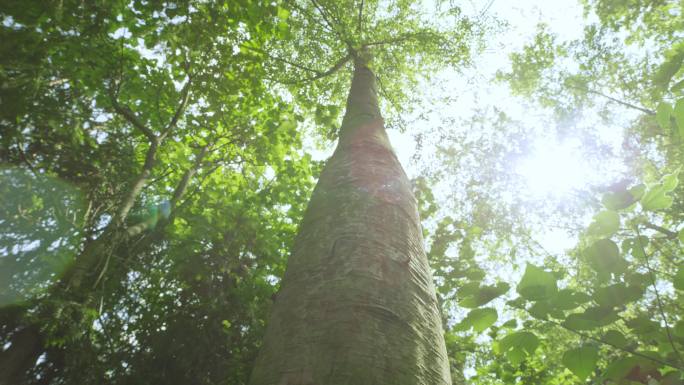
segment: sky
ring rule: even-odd
[[[471,15],[479,15],[485,8],[489,14],[506,21],[509,25],[503,33],[497,34],[494,41],[491,41],[483,54],[476,58],[474,65],[477,75],[486,81],[473,83],[466,86],[459,82],[458,75],[452,75],[453,89],[465,90],[473,95],[488,91],[493,99],[505,100],[509,101],[506,106],[509,110],[516,110],[518,115],[524,114],[525,110],[521,102],[516,103],[504,85],[494,87],[488,79],[492,79],[497,70],[509,67],[509,55],[521,49],[535,34],[538,23],[543,22],[549,25],[550,29],[562,39],[572,39],[581,37],[583,24],[582,9],[578,0],[556,0],[552,1],[536,0],[520,0],[516,1],[496,0],[469,1],[470,6],[464,6],[463,11]],[[401,133],[395,130],[390,130],[389,134],[398,157],[411,175],[411,159],[414,155],[416,146],[411,133]],[[469,109],[473,105],[467,101],[467,96],[461,99],[467,102],[454,107],[460,109],[459,113],[465,115],[470,113]]]
[[[533,205],[543,201],[562,202],[579,190],[616,178],[623,171],[621,159],[615,155],[613,163],[585,158],[580,137],[557,138],[555,128],[542,126],[553,119],[550,113],[541,111],[522,98],[512,95],[506,84],[494,81],[496,71],[510,69],[509,55],[520,50],[536,35],[539,23],[544,23],[549,31],[557,36],[558,42],[582,38],[585,21],[580,0],[519,0],[515,1],[497,0],[469,0],[461,2],[462,11],[469,17],[475,17],[484,13],[507,24],[501,31],[486,37],[487,45],[482,53],[474,57],[472,66],[459,73],[448,69],[435,76],[436,80],[419,88],[424,90],[423,98],[438,102],[443,96],[453,99],[448,104],[432,105],[431,111],[419,110],[414,112],[414,116],[401,116],[411,122],[410,128],[403,132],[389,127],[388,134],[396,154],[410,178],[418,177],[424,172],[426,165],[435,160],[434,154],[439,143],[424,139],[435,135],[435,130],[453,130],[454,134],[468,128],[444,125],[446,120],[464,124],[480,110],[497,106],[513,119],[544,134],[539,136],[534,143],[529,143],[528,151],[509,165],[509,169],[525,188],[515,192]],[[560,254],[577,244],[577,231],[547,226],[537,231],[535,241],[551,254]],[[618,155],[623,138],[623,130],[619,127],[591,123],[602,144]],[[334,149],[335,143],[328,143],[324,149],[311,138],[305,138],[305,146],[317,161],[327,159]],[[451,190],[453,186],[439,185],[432,188],[438,201],[446,202],[458,193]],[[416,137],[423,137],[423,146],[417,144]],[[583,225],[588,225],[591,220],[590,215],[584,219]]]
[[[428,115],[427,119],[416,121],[417,126],[406,132],[388,130],[390,139],[401,162],[410,178],[419,176],[435,149],[432,145],[416,146],[416,132],[430,132],[429,126],[447,115],[457,120],[466,120],[484,105],[495,105],[512,118],[530,127],[538,127],[538,132],[546,132],[529,145],[528,151],[510,165],[510,170],[527,188],[521,191],[527,201],[554,200],[560,202],[577,191],[618,176],[623,171],[621,160],[616,156],[613,162],[596,162],[583,156],[581,138],[571,136],[562,138],[555,136],[555,127],[543,127],[544,119],[552,120],[549,111],[545,116],[522,98],[511,95],[507,85],[493,81],[496,71],[510,69],[509,55],[530,42],[535,34],[539,23],[547,24],[549,31],[556,35],[559,41],[578,39],[582,37],[585,21],[582,7],[577,0],[521,0],[517,1],[491,0],[466,2],[462,9],[466,14],[478,15],[486,8],[488,14],[508,23],[502,32],[487,38],[488,44],[483,53],[476,57],[472,67],[461,74],[447,72],[439,76],[442,90],[430,89],[429,93],[451,92],[458,96],[456,102],[432,110],[441,117]],[[577,235],[561,229],[547,227],[538,232],[535,240],[551,253],[558,254],[576,245]],[[599,140],[617,155],[623,139],[623,131],[620,127],[595,125]],[[445,191],[432,191],[447,200],[450,192],[444,186],[436,188]],[[592,218],[586,217],[584,226],[590,222]]]

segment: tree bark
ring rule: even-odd
[[[362,58],[357,59],[337,148],[322,172],[301,225],[267,328],[265,337],[251,377],[250,385],[414,385],[451,384],[443,332],[430,269],[425,255],[417,207],[407,178],[390,145],[378,106],[375,76]]]

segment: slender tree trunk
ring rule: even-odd
[[[58,282],[53,286],[50,294],[53,299],[68,296],[70,301],[79,303],[85,307],[92,306],[91,297],[93,290],[106,271],[106,265],[118,243],[140,235],[143,231],[151,229],[147,222],[142,222],[136,225],[125,227],[116,222],[109,225],[99,237],[87,243],[81,253],[66,270]],[[45,339],[39,325],[28,323],[22,326],[16,327],[9,339],[10,347],[3,351],[0,346],[0,385],[14,385],[26,381],[26,374],[34,366],[40,355],[46,352]],[[205,145],[198,154],[192,167],[185,172],[175,190],[171,200],[170,217],[157,222],[156,232],[161,233],[165,226],[173,222],[179,201],[186,191],[190,181],[195,175],[209,151],[209,145]],[[118,216],[125,218],[132,207],[142,188],[149,175],[149,170],[154,160],[155,149],[148,152],[145,169],[136,180],[134,189],[118,211]],[[0,309],[0,313],[6,311],[7,317],[0,316],[0,321],[21,325],[25,310]],[[137,252],[156,240],[150,236],[144,242],[136,244],[132,251]]]
[[[414,385],[451,384],[443,333],[431,273],[424,250],[418,213],[409,182],[390,145],[378,106],[375,76],[362,59],[356,59],[353,79],[337,148],[324,169],[309,204],[272,311],[263,344],[252,374],[251,385]]]

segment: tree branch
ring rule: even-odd
[[[114,216],[112,220],[112,223],[117,226],[122,224],[124,220],[133,206],[137,197],[143,188],[149,177],[154,166],[157,151],[159,144],[159,140],[155,137],[150,141],[150,145],[147,151],[142,171],[134,181],[129,192]]]
[[[140,131],[152,142],[157,140],[156,136],[129,107],[123,104],[119,103],[117,96],[110,92],[110,98],[114,109],[117,113],[123,117],[137,129]]]
[[[159,139],[163,139],[176,125],[181,116],[185,110],[189,101],[189,92],[192,79],[193,78],[189,77],[181,92],[181,99],[180,103],[175,112],[174,115],[162,132]]]
[[[307,67],[298,63],[294,62],[288,60],[283,58],[270,55],[265,51],[257,48],[242,45],[240,46],[247,49],[261,54],[273,60],[278,61],[299,69],[317,74],[317,75],[321,73],[321,71]]]
[[[357,31],[360,35],[362,31],[362,18],[363,12],[364,0],[360,0],[360,2],[358,12],[358,22]]]
[[[680,370],[684,370],[684,367],[679,366],[676,364],[653,357],[639,352],[635,350],[622,347],[604,340],[571,328],[558,322],[549,319],[545,321],[565,329],[581,337],[592,340],[596,342],[610,346],[619,350],[651,361],[656,362],[669,367]]]
[[[197,156],[192,166],[185,171],[174,191],[173,195],[170,201],[170,211],[169,216],[163,223],[171,223],[173,220],[173,216],[178,205],[178,202],[182,196],[186,193],[189,183],[201,166],[204,159],[209,150],[210,145],[208,144],[203,146]],[[139,234],[146,230],[150,226],[147,221],[143,221],[135,225],[128,227],[126,231],[127,236],[131,237]]]
[[[309,18],[310,19],[309,21],[315,22],[315,24],[319,25],[323,28],[332,33],[335,33],[335,31],[331,30],[329,26],[324,23],[320,23],[313,14],[300,6],[295,1],[289,0],[291,1],[287,1],[287,3],[298,11],[303,15]]]
[[[325,22],[334,33],[337,34],[341,41],[348,45],[349,46],[350,45],[346,38],[343,35],[335,26],[330,20],[333,17],[326,12],[325,12],[322,6],[320,6],[316,0],[311,0],[314,6],[318,11],[321,15]]]
[[[373,42],[367,43],[363,46],[375,46],[379,45],[392,44],[404,42],[418,37],[424,36],[429,37],[430,33],[426,31],[422,31],[424,32],[410,33],[402,34],[402,35],[384,40]]]
[[[640,111],[649,115],[655,115],[656,113],[655,111],[626,102],[598,91],[585,87],[569,84],[568,86],[571,88],[600,96],[605,98],[611,101],[626,107]]]
[[[299,84],[304,82],[308,82],[317,80],[333,74],[342,68],[346,63],[350,61],[352,57],[351,52],[336,62],[332,67],[327,70],[322,72],[318,72],[315,76],[309,77],[298,81],[286,82],[283,84]]]
[[[203,146],[197,156],[192,167],[187,170],[182,177],[179,183],[176,187],[173,195],[171,201],[171,210],[173,211],[177,205],[180,198],[184,195],[187,190],[188,185],[190,180],[192,179],[199,169],[203,161],[209,150],[210,145],[208,144]]]
[[[635,229],[637,233],[637,239],[640,247],[645,258],[646,266],[649,272],[656,299],[656,303],[666,330],[666,334],[671,346],[681,364],[684,363],[684,361],[672,338],[670,327],[667,319],[665,313],[661,298],[658,289],[657,289],[655,273],[653,271],[650,266],[649,259],[650,258],[645,249],[641,240],[641,235],[638,226],[636,226]]]
[[[644,223],[645,227],[659,232],[665,235],[669,239],[673,239],[677,238],[678,234],[678,233],[672,231],[658,225],[648,222]]]

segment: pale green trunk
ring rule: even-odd
[[[408,180],[389,143],[378,106],[375,76],[362,61],[357,60],[338,145],[323,171],[309,204],[272,311],[264,340],[251,379],[250,385],[451,385],[449,367],[431,273],[424,250],[416,203]]]

